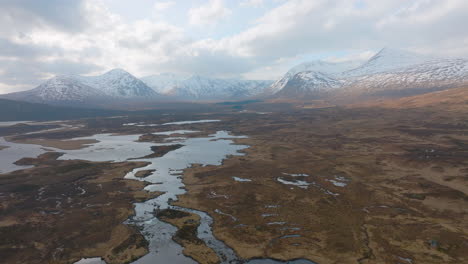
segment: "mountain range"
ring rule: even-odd
[[[48,80],[31,90],[2,95],[2,98],[38,103],[43,103],[59,105],[98,105],[104,102],[115,100],[149,100],[158,98],[160,95],[136,77],[121,69],[114,69],[106,73],[98,76],[59,75]]]
[[[260,80],[220,79],[194,75],[192,76],[166,73],[138,78],[122,69],[115,69],[98,76],[65,75],[53,77],[31,90],[2,95],[0,97],[14,100],[61,105],[97,106],[111,102],[128,101],[229,101],[252,99],[320,99],[386,97],[401,97],[460,87],[468,83],[468,58],[443,58],[421,55],[401,50],[384,48],[365,62],[354,61],[340,62],[314,61],[303,63],[292,68],[282,77],[276,81]]]
[[[195,75],[188,77],[169,73],[159,74],[141,78],[143,81],[156,91],[171,98],[181,100],[242,100],[257,96],[263,93],[265,89],[271,85],[273,81],[262,80],[221,79],[213,78]]]
[[[280,79],[274,83],[270,89],[273,93],[273,97],[287,98],[316,99],[346,97],[400,97],[425,93],[434,91],[460,87],[468,83],[468,59],[462,58],[440,58],[420,55],[405,51],[385,48],[365,62],[357,67],[353,67],[349,62],[343,63],[310,63],[293,68]]]

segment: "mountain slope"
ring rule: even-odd
[[[163,74],[156,75],[152,75],[144,77],[141,78],[142,81],[151,88],[158,93],[162,94],[166,94],[171,90],[180,85],[183,81],[187,79],[187,76],[179,75],[171,73],[161,73]]]
[[[192,76],[188,78],[173,74],[166,73],[166,74],[148,76],[141,78],[156,91],[161,91],[162,94],[174,99],[195,101],[200,100],[233,100],[244,99],[261,94],[272,82],[268,81],[229,79],[224,79],[210,78],[202,76]]]
[[[416,65],[431,61],[436,60],[436,58],[417,54],[402,50],[386,48],[385,47],[366,62],[360,66],[342,73],[343,77],[370,75],[378,73],[390,71],[392,70],[405,68],[414,65]]]
[[[114,69],[102,75],[96,76],[56,76],[46,81],[37,87],[31,90],[3,95],[0,95],[3,98],[31,102],[35,102],[60,105],[95,106],[113,101],[126,100],[137,100],[156,99],[160,95],[154,91],[140,80],[122,69]]]
[[[296,66],[291,69],[281,78],[275,82],[268,88],[267,92],[271,94],[277,93],[289,85],[293,85],[293,89],[295,90],[299,89],[306,92],[309,86],[313,90],[322,90],[328,86],[334,86],[336,81],[336,75],[359,66],[359,62],[343,62],[337,63],[321,61],[313,61],[311,62],[303,63]],[[319,80],[313,80],[312,75],[318,76]],[[286,95],[287,90],[279,94],[280,95]],[[323,88],[319,88],[319,83],[324,84]],[[308,73],[306,74],[296,75],[299,73]],[[301,77],[305,77],[302,82],[301,81]],[[328,79],[330,82],[324,80],[322,79]],[[290,83],[293,79],[294,81]]]
[[[440,107],[444,110],[466,110],[468,105],[468,85],[463,87],[450,89],[442,91],[438,91],[419,95],[412,96],[396,99],[391,99],[375,101],[368,102],[354,105],[354,107],[369,107],[400,108],[411,108],[432,107],[436,108]]]
[[[306,97],[312,94],[318,98],[326,96],[342,85],[340,81],[324,73],[320,72],[308,71],[304,71],[296,74],[290,78],[288,78],[284,85],[288,89],[282,89],[276,93],[276,96],[283,97]]]
[[[203,99],[207,100],[212,99],[212,100],[219,99],[223,100],[230,99],[242,99],[254,96],[262,92],[264,88],[272,83],[269,81],[253,81],[247,80],[225,79],[215,79],[199,76],[192,76],[170,91],[170,94],[179,98],[188,99]]]
[[[84,84],[72,76],[57,76],[46,81],[46,82],[31,90],[3,95],[4,98],[13,99],[31,102],[44,103],[83,103],[97,100],[105,98],[106,95],[101,91]]]
[[[350,78],[344,86],[344,92],[351,94],[383,96],[393,96],[400,97],[459,87],[468,83],[468,59],[439,59],[415,65],[373,74],[365,75],[354,78]]]
[[[326,96],[332,99],[336,97],[343,98],[368,96],[381,97],[399,97],[425,93],[440,90],[459,87],[468,83],[468,59],[450,59],[430,57],[392,49],[383,49],[362,65],[353,69],[340,72],[339,71],[317,74],[307,70],[298,73],[293,69],[269,88],[275,90],[274,97],[285,98],[299,98],[317,99]]]
[[[134,76],[127,72],[121,69],[114,69],[110,71],[103,74],[103,75],[87,77],[81,76],[77,76],[77,79],[89,86],[97,89],[102,91],[107,95],[117,97],[151,97],[159,95],[149,87],[143,82]]]

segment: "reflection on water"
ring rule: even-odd
[[[139,157],[148,155],[152,153],[151,146],[155,145],[154,143],[144,142],[136,142],[141,135],[122,135],[102,134],[98,134],[93,136],[87,137],[76,138],[72,140],[85,140],[89,139],[98,141],[100,142],[88,144],[85,148],[73,150],[67,150],[64,155],[59,158],[61,160],[68,160],[77,159],[93,161],[111,161],[118,162],[125,161],[131,158]]]
[[[16,165],[13,163],[25,157],[34,158],[46,152],[42,146],[30,144],[20,144],[7,141],[2,137],[0,137],[0,146],[6,146],[7,148],[0,150],[0,173],[7,173],[18,170],[30,168],[35,166],[22,166]],[[58,150],[51,148],[47,148],[56,151]]]
[[[145,190],[165,192],[158,197],[142,203],[135,203],[136,215],[126,222],[139,226],[149,243],[150,253],[134,262],[138,264],[160,263],[191,264],[196,262],[182,254],[183,247],[171,240],[177,229],[173,226],[161,221],[154,216],[154,210],[169,208],[197,214],[201,217],[198,233],[199,238],[215,251],[223,263],[275,264],[284,262],[267,259],[258,259],[246,261],[239,259],[235,252],[221,241],[213,236],[211,228],[213,220],[207,213],[191,209],[171,206],[170,201],[177,200],[177,196],[185,193],[182,177],[183,170],[197,163],[203,166],[212,165],[221,165],[223,160],[230,155],[244,155],[239,151],[249,147],[245,145],[234,145],[232,139],[244,137],[230,135],[225,131],[220,131],[206,137],[183,139],[169,143],[158,143],[138,142],[139,135],[122,135],[100,134],[89,137],[76,138],[74,139],[93,139],[99,142],[92,143],[81,149],[73,150],[58,150],[64,153],[59,159],[64,160],[79,159],[93,161],[111,161],[116,162],[125,161],[132,158],[143,157],[152,153],[151,146],[160,145],[183,144],[181,148],[171,151],[162,157],[136,160],[150,162],[147,166],[133,170],[124,177],[128,179],[144,180],[150,183]],[[1,151],[0,170],[9,171],[25,168],[24,166],[15,166],[13,162],[26,156],[35,157],[45,152],[41,146],[30,144],[19,144],[8,142],[0,137],[0,145],[10,147]],[[78,261],[79,264],[101,264],[105,262],[99,258],[90,258]],[[143,179],[135,177],[136,173],[143,170],[155,170],[152,174]],[[285,263],[304,264],[314,264],[307,260],[293,260]],[[167,131],[159,134],[168,136],[180,131]],[[237,177],[233,180],[242,181],[248,180]]]
[[[143,180],[154,184],[146,186],[146,190],[165,192],[158,197],[142,203],[135,203],[136,215],[127,222],[143,227],[143,233],[150,243],[150,253],[142,258],[134,262],[139,264],[144,263],[196,263],[191,259],[182,255],[183,248],[171,239],[177,229],[171,225],[161,221],[154,216],[154,210],[170,208],[169,201],[177,200],[177,196],[186,192],[181,178],[183,170],[195,164],[208,165],[221,165],[222,161],[229,155],[244,155],[238,151],[248,147],[244,145],[234,145],[231,139],[240,137],[232,136],[223,130],[207,137],[186,139],[176,142],[185,146],[168,153],[162,157],[149,159],[141,159],[137,160],[151,162],[147,166],[133,170],[125,178]],[[205,213],[200,211],[177,207],[175,209],[198,214],[201,218],[198,230],[199,238],[204,240],[206,244],[213,248],[220,258],[225,260],[225,263],[236,263],[238,259],[234,251],[213,236],[211,229],[212,218]],[[135,177],[136,172],[143,170],[155,170],[152,174],[143,179]],[[169,143],[157,144],[160,145],[168,145]]]

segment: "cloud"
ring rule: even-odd
[[[216,23],[223,18],[231,14],[231,10],[225,6],[223,0],[210,0],[206,4],[189,10],[189,20],[191,24],[200,26],[207,25],[215,24]]]
[[[263,6],[265,1],[263,0],[245,0],[240,3],[240,6],[245,7],[257,7],[255,8],[261,7]]]
[[[18,90],[29,89],[40,84],[41,79],[49,78],[59,74],[87,74],[95,71],[102,70],[102,68],[96,65],[82,62],[76,62],[64,59],[55,59],[46,61],[40,60],[21,60],[0,58],[0,64],[2,68],[0,72],[0,93],[12,92]]]
[[[54,48],[45,47],[32,44],[28,44],[16,43],[10,39],[0,38],[0,57],[7,58],[34,58],[40,56],[44,54],[56,54],[61,52],[61,49],[56,47]]]
[[[174,6],[176,3],[173,1],[164,1],[159,2],[158,0],[153,6],[154,11],[158,13],[165,10],[170,8]]]
[[[263,59],[265,63],[272,62],[278,58],[286,58],[311,53],[324,53],[338,51],[347,53],[380,48],[385,46],[435,52],[444,52],[459,47],[468,32],[465,27],[459,26],[468,22],[467,10],[468,2],[455,0],[441,1],[432,1],[422,0],[409,2],[401,0],[363,1],[358,5],[350,1],[323,1],[291,0],[269,11],[257,19],[254,25],[246,30],[237,34],[223,38],[210,44],[211,48],[224,50],[228,53],[247,58]],[[416,26],[412,21],[420,21]],[[412,10],[403,12],[398,10]],[[398,19],[394,19],[396,12]],[[439,47],[445,47],[442,51]]]
[[[2,0],[0,3],[0,27],[3,32],[10,27],[19,28],[23,30],[29,30],[32,28],[47,26],[58,28],[62,30],[71,31],[75,32],[83,29],[87,25],[83,15],[84,11],[83,6],[84,1],[80,0],[69,1],[65,0],[47,0],[47,2],[34,0]]]
[[[468,56],[468,31],[463,25],[468,24],[468,2],[460,0],[437,1],[433,0],[381,0],[337,1],[315,0],[263,1],[249,0],[235,6],[221,0],[205,1],[203,5],[191,9],[188,5],[170,1],[159,1],[148,5],[150,16],[137,19],[126,19],[124,15],[116,13],[102,0],[46,0],[42,1],[24,0],[0,0],[0,86],[1,92],[34,87],[45,79],[57,74],[98,74],[113,68],[123,68],[138,76],[167,72],[206,75],[216,77],[242,77],[260,79],[276,79],[296,63],[310,57],[334,61],[361,60],[369,57],[375,51],[383,47],[406,48],[417,52],[456,56]],[[262,3],[264,8],[247,9],[240,6],[256,6]],[[166,16],[154,18],[154,12],[164,12]],[[188,21],[177,18],[186,16],[188,11]],[[206,27],[215,29],[205,31]]]
[[[334,56],[329,57],[324,59],[325,61],[334,62],[339,62],[358,61],[365,61],[369,59],[376,54],[376,51],[372,50],[369,50],[365,51],[356,53],[352,53],[347,55],[338,57]]]

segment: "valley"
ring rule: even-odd
[[[0,264],[425,264],[468,264],[468,28],[468,1],[454,0],[443,1],[421,0],[404,1],[213,0],[181,1],[6,0],[0,2]]]
[[[322,108],[304,108],[302,104],[279,104],[259,102],[245,105],[242,112],[227,105],[224,111],[128,116],[86,119],[71,122],[76,129],[47,131],[26,135],[20,133],[7,136],[7,140],[35,146],[42,141],[49,152],[16,162],[17,166],[35,166],[27,169],[5,173],[0,176],[3,221],[0,228],[4,237],[1,254],[11,263],[68,263],[85,258],[101,257],[108,263],[127,263],[137,259],[142,263],[151,256],[146,254],[162,245],[162,238],[176,241],[169,244],[200,263],[223,263],[224,247],[234,250],[233,263],[275,263],[271,259],[284,261],[297,259],[298,263],[443,263],[462,263],[467,261],[467,172],[466,135],[468,131],[465,108],[454,109],[436,105],[405,108],[394,104],[384,108],[370,104]],[[211,143],[233,142],[228,146],[239,148],[239,154],[227,156],[221,163],[203,163],[204,159],[215,153],[207,147],[189,147],[213,136],[218,131],[230,131]],[[171,232],[164,234],[152,233],[145,224],[150,219]],[[172,211],[157,210],[154,216],[149,206],[164,200]],[[59,237],[78,236],[71,240],[41,239],[52,231]],[[71,142],[86,139],[73,147],[53,144],[49,142]],[[148,166],[148,162],[160,163],[170,169],[167,175],[159,165]],[[129,221],[135,214],[144,216],[140,222]],[[203,228],[214,237],[201,237]],[[18,254],[17,249],[25,247],[31,249]],[[200,157],[191,160],[189,150]],[[184,155],[168,163],[163,160]],[[104,215],[113,221],[102,221]],[[37,220],[24,222],[24,217]],[[205,225],[213,220],[211,228]],[[180,263],[190,263],[181,258]]]

